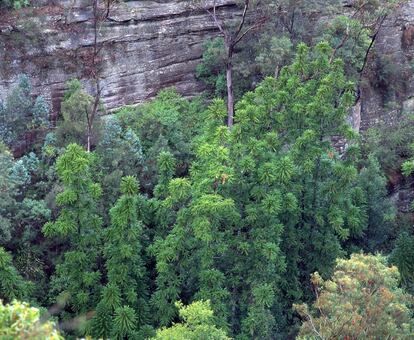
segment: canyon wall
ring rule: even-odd
[[[195,69],[202,55],[202,46],[205,41],[219,35],[211,18],[205,11],[194,9],[190,1],[154,1],[140,0],[117,3],[111,8],[107,20],[99,27],[98,42],[101,47],[99,66],[102,83],[102,101],[107,109],[111,110],[127,104],[140,103],[152,97],[162,88],[173,86],[186,96],[193,96],[202,90],[202,85],[195,77]],[[91,87],[86,66],[91,55],[94,43],[93,11],[88,0],[60,1],[38,1],[34,0],[31,7],[15,12],[3,13],[0,17],[0,99],[16,83],[19,74],[26,73],[32,80],[34,93],[43,95],[52,102],[55,114],[59,109],[59,105],[67,80],[74,78],[82,79],[87,87]],[[219,13],[228,19],[237,18],[238,13],[234,5],[234,0],[219,0]]]
[[[381,29],[378,34],[375,45],[368,62],[367,68],[362,85],[362,90],[361,129],[365,129],[382,119],[391,123],[398,111],[402,110],[406,112],[414,112],[414,0],[409,0],[400,5],[395,12],[389,15],[384,22]]]
[[[124,105],[140,103],[152,97],[162,88],[174,85],[184,96],[191,96],[200,92],[202,85],[195,77],[195,69],[201,58],[203,42],[218,35],[218,31],[206,11],[194,10],[190,0],[141,0],[119,3],[111,9],[108,19],[99,30],[98,43],[103,44],[100,63],[102,83],[102,99],[108,111]],[[92,87],[85,66],[94,44],[93,15],[89,0],[32,0],[32,6],[17,12],[2,13],[0,17],[0,99],[15,84],[19,73],[27,73],[32,80],[34,93],[43,95],[51,101],[55,114],[59,109],[59,105],[67,80],[74,77],[82,79],[87,87]],[[387,18],[378,36],[368,67],[361,96],[361,106],[355,110],[357,127],[363,129],[383,118],[387,119],[403,106],[407,110],[414,109],[414,0],[409,0]],[[228,18],[236,18],[240,14],[234,5],[234,0],[218,0],[220,14]],[[387,98],[383,92],[388,91]]]

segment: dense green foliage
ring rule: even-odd
[[[48,124],[49,107],[42,96],[37,97],[33,101],[31,94],[31,86],[29,78],[24,75],[20,75],[18,84],[9,94],[3,103],[0,99],[0,139],[10,146],[19,147],[21,143],[26,141],[28,132],[34,133],[37,130],[46,128]],[[26,144],[21,147],[25,148]]]
[[[314,337],[324,339],[334,338],[369,339],[411,339],[414,335],[412,314],[410,310],[413,299],[405,293],[398,286],[399,275],[396,267],[387,267],[385,258],[379,255],[375,256],[371,255],[354,254],[349,260],[339,260],[335,268],[335,272],[331,280],[325,281],[316,272],[312,277],[312,282],[317,296],[312,313],[306,305],[295,306],[306,321],[302,326],[298,339],[308,339]]]
[[[33,96],[28,78],[23,75],[0,106],[0,299],[8,303],[16,299],[46,308],[57,321],[60,333],[67,338],[140,339],[227,339],[346,338],[411,338],[412,330],[411,294],[414,286],[414,239],[409,206],[403,215],[388,195],[402,182],[409,191],[414,172],[412,119],[408,112],[359,136],[348,123],[349,112],[363,83],[361,76],[378,25],[394,1],[355,1],[356,13],[349,17],[336,15],[339,1],[297,1],[265,2],[257,14],[269,18],[234,50],[235,116],[231,129],[227,125],[224,41],[219,39],[206,42],[205,52],[196,74],[207,82],[207,92],[189,101],[173,89],[162,90],[153,100],[135,107],[124,107],[104,119],[91,114],[96,109],[105,114],[105,107],[84,89],[78,80],[69,81],[56,122],[48,123],[49,106],[43,98]],[[18,308],[23,330],[45,332],[59,338],[51,323],[40,324],[38,312],[18,302],[0,308],[0,322],[10,322],[2,314]],[[311,17],[316,10],[328,20],[316,25]],[[339,150],[332,140],[346,139],[346,146]],[[13,325],[6,324],[7,336],[17,336]],[[387,267],[388,260],[398,267],[401,277],[395,267]],[[364,252],[384,255],[355,255]]]

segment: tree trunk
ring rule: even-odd
[[[88,125],[87,132],[87,152],[90,152],[91,150],[91,129]]]
[[[227,93],[227,110],[228,116],[227,125],[230,129],[233,125],[234,121],[234,103],[233,82],[233,77],[232,52],[232,48],[230,47],[229,49],[227,61],[226,66],[226,71]]]

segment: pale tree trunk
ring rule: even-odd
[[[227,121],[227,125],[230,129],[233,126],[234,122],[234,101],[233,80],[233,75],[232,54],[231,48],[230,46],[226,65],[226,72],[227,94],[227,115],[228,113]]]
[[[92,135],[93,127],[96,117],[98,113],[100,100],[101,96],[101,90],[100,79],[99,76],[96,80],[96,91],[94,103],[90,114],[87,115],[87,151],[90,152],[91,150]]]
[[[88,126],[87,137],[87,152],[90,152],[91,150],[91,132]]]
[[[100,52],[103,47],[103,43],[99,43],[98,38],[102,25],[109,16],[111,4],[115,2],[112,0],[106,0],[104,9],[101,13],[99,10],[99,0],[93,0],[92,4],[93,12],[93,25],[94,37],[92,57],[91,72],[92,77],[95,82],[95,96],[93,106],[90,113],[87,111],[87,132],[86,130],[87,138],[87,151],[90,152],[91,150],[92,139],[94,122],[96,118],[98,113],[101,96],[101,90],[100,76],[101,70],[99,64],[99,56]]]
[[[244,6],[240,21],[237,28],[234,32],[230,32],[228,28],[227,29],[217,14],[217,7],[216,0],[213,1],[212,10],[210,10],[211,4],[211,0],[207,1],[202,1],[194,1],[197,3],[201,2],[196,8],[205,10],[211,17],[224,38],[227,51],[226,70],[227,94],[227,113],[228,115],[227,124],[230,129],[234,123],[234,102],[233,79],[233,54],[236,46],[247,34],[263,25],[267,18],[263,17],[250,26],[246,28],[246,18],[249,8],[251,0],[244,0]]]

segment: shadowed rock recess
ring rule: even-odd
[[[99,42],[103,46],[100,55],[100,61],[102,85],[102,102],[109,111],[127,104],[136,104],[154,96],[161,89],[173,85],[185,96],[193,96],[202,90],[202,84],[195,79],[195,69],[202,55],[203,42],[219,34],[207,12],[194,10],[190,1],[139,1],[121,2],[112,7],[108,18],[101,28],[99,34]],[[33,81],[34,92],[43,94],[47,98],[52,100],[54,112],[58,111],[60,102],[67,80],[75,77],[83,80],[86,86],[90,86],[85,66],[92,49],[94,38],[91,1],[32,1],[32,7],[13,13],[3,13],[0,19],[0,98],[17,80],[19,73],[27,73]],[[221,0],[219,10],[221,15],[228,17],[237,15],[233,0]]]
[[[103,46],[100,55],[100,64],[102,84],[102,101],[108,111],[125,105],[140,103],[152,97],[162,88],[173,86],[186,97],[200,93],[204,86],[195,78],[195,69],[201,58],[203,42],[219,34],[217,29],[207,13],[193,9],[189,0],[181,1],[158,0],[154,1],[141,0],[117,3],[111,10],[108,19],[101,27],[98,41]],[[34,94],[42,94],[52,101],[53,112],[57,113],[67,79],[81,78],[87,87],[91,86],[86,65],[92,49],[94,38],[91,2],[86,0],[31,1],[33,6],[17,12],[1,14],[0,22],[0,98],[17,82],[18,73],[26,73],[32,78]],[[361,107],[356,110],[358,117],[353,117],[359,128],[364,129],[382,118],[391,118],[396,106],[400,108],[413,106],[414,90],[414,0],[409,0],[387,19],[380,33],[367,69],[366,81],[362,88]],[[227,18],[236,18],[239,14],[232,0],[219,0],[219,13]],[[392,77],[385,81],[376,79],[379,66]],[[384,91],[392,94],[384,102]]]

